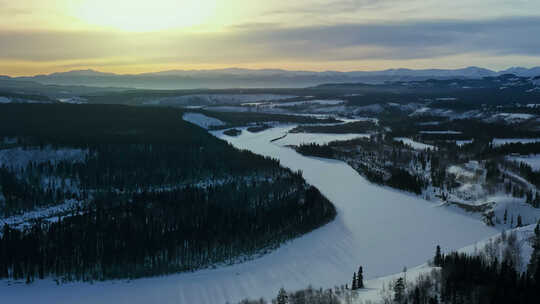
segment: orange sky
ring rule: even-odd
[[[516,0],[457,0],[453,1],[427,0],[394,1],[346,0],[249,1],[239,0],[92,0],[0,0],[0,75],[21,76],[89,68],[107,72],[124,73],[138,73],[177,69],[208,69],[232,67],[249,68],[279,68],[293,70],[375,70],[400,67],[417,68],[457,68],[474,65],[495,69],[501,69],[517,65],[529,67],[540,64],[540,44],[530,39],[530,33],[540,31],[540,1]]]

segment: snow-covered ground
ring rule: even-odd
[[[540,138],[494,138],[492,144],[495,148],[496,147],[506,144],[513,143],[524,143],[522,144],[531,143],[540,142]]]
[[[87,99],[81,97],[75,96],[74,97],[64,98],[59,98],[59,101],[63,103],[74,104],[85,104],[87,103]]]
[[[54,206],[41,208],[31,211],[23,213],[25,214],[12,216],[5,218],[0,218],[0,226],[2,227],[7,224],[12,228],[21,229],[25,227],[31,226],[31,222],[38,219],[50,221],[57,221],[58,217],[63,213],[69,212],[81,206],[82,202],[72,199],[68,199],[64,203]],[[0,235],[2,233],[0,230]]]
[[[503,121],[510,124],[518,123],[527,120],[534,118],[535,118],[535,115],[531,114],[521,113],[498,113],[485,120],[489,122],[496,121]]]
[[[437,268],[431,267],[426,263],[419,266],[409,269],[405,272],[401,272],[365,281],[365,289],[357,290],[356,295],[352,303],[364,304],[367,301],[378,302],[382,300],[382,295],[383,287],[388,288],[388,285],[392,283],[399,278],[406,278],[407,282],[414,283],[420,275],[426,275]],[[521,271],[525,271],[527,265],[530,259],[532,249],[529,242],[529,238],[534,235],[534,230],[535,224],[510,230],[505,232],[507,236],[511,233],[515,233],[517,240],[518,247],[520,248],[520,254],[521,260],[520,265]],[[503,258],[503,250],[504,244],[500,243],[501,234],[497,234],[459,249],[458,252],[465,253],[471,255],[477,255],[481,253],[486,246],[492,246],[495,250],[500,262]],[[492,244],[496,244],[494,247]]]
[[[38,281],[31,285],[19,284],[9,286],[4,282],[0,282],[0,292],[3,302],[12,303],[187,303],[206,304],[236,302],[244,298],[274,297],[280,287],[284,286],[289,290],[304,288],[310,284],[316,287],[331,287],[349,282],[353,271],[363,264],[366,279],[374,278],[399,272],[404,266],[411,267],[421,264],[432,257],[435,246],[439,243],[445,251],[457,249],[492,235],[498,232],[477,220],[434,205],[415,196],[371,184],[344,162],[303,156],[278,141],[269,141],[282,136],[293,126],[269,129],[255,134],[245,131],[238,137],[226,137],[221,130],[213,133],[224,138],[237,147],[279,159],[281,164],[294,170],[302,170],[307,181],[315,186],[336,205],[338,215],[334,221],[310,233],[285,244],[275,251],[256,259],[241,264],[161,277],[140,279],[127,282],[121,281],[86,283],[70,283],[58,286],[51,280]]]
[[[183,119],[187,121],[197,125],[203,128],[207,129],[210,127],[217,126],[221,126],[225,125],[225,123],[218,119],[211,117],[209,117],[203,114],[197,113],[186,113],[183,115]]]
[[[430,145],[415,141],[409,138],[403,137],[397,137],[393,139],[396,141],[401,141],[402,143],[411,147],[414,149],[419,150],[436,149],[436,147],[432,145]]]
[[[3,103],[11,103],[12,101],[12,99],[4,96],[0,96],[0,104]]]
[[[0,167],[3,166],[17,168],[25,167],[31,162],[37,163],[50,162],[54,163],[58,161],[64,161],[80,162],[84,161],[89,152],[87,150],[66,148],[54,149],[50,147],[47,147],[43,149],[34,148],[24,149],[20,147],[15,148],[5,149],[0,149]]]
[[[263,94],[194,94],[192,95],[184,95],[161,98],[145,101],[144,104],[153,104],[151,105],[166,104],[191,105],[201,105],[224,104],[237,104],[253,102],[288,99],[298,97],[291,95]]]
[[[446,130],[444,131],[421,131],[418,133],[425,134],[454,134],[452,135],[462,134],[462,132],[458,131]]]
[[[530,166],[534,170],[540,170],[540,155],[536,154],[535,155],[523,156],[509,156],[506,158],[513,161],[522,162]]]
[[[342,100],[326,100],[320,99],[322,100],[311,100],[303,101],[291,102],[277,103],[273,104],[274,106],[285,107],[295,106],[306,105],[336,105],[344,103],[344,101]]]
[[[466,144],[469,144],[473,142],[473,140],[471,139],[469,140],[457,140],[455,141],[456,145],[461,147],[462,146]]]
[[[285,137],[275,142],[281,145],[298,145],[304,143],[316,143],[321,145],[326,144],[332,141],[343,141],[352,139],[357,138],[369,138],[371,134],[337,134],[315,133],[288,133]]]

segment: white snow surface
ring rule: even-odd
[[[58,205],[49,207],[38,208],[34,210],[26,212],[21,215],[16,215],[4,218],[0,218],[0,226],[4,227],[4,223],[10,225],[10,228],[15,228],[20,229],[26,227],[31,226],[31,221],[34,220],[41,219],[51,221],[57,221],[59,214],[65,212],[71,211],[82,204],[82,202],[73,199],[69,199]]]
[[[425,134],[449,134],[456,135],[461,134],[463,133],[459,131],[445,130],[443,131],[421,131],[418,133]]]
[[[418,277],[423,274],[427,275],[433,270],[437,269],[437,267],[430,267],[427,263],[407,270],[407,272],[401,272],[365,281],[365,289],[356,290],[357,296],[353,303],[363,304],[367,301],[377,302],[382,300],[381,293],[383,286],[388,288],[388,284],[393,282],[400,277],[406,277],[407,282],[415,282]],[[533,236],[535,224],[506,231],[507,236],[511,233],[515,233],[521,252],[521,271],[524,271],[530,259],[532,249],[529,243],[529,238]],[[456,250],[459,252],[471,255],[478,255],[489,242],[495,242],[501,237],[501,233],[497,235],[487,238],[475,243]],[[499,261],[503,258],[502,252],[499,252]]]
[[[190,95],[184,95],[168,97],[145,101],[144,104],[168,104],[191,105],[206,105],[230,103],[231,104],[238,104],[242,103],[263,101],[278,100],[282,100],[292,98],[296,98],[297,96],[288,95],[266,94],[194,94]]]
[[[281,145],[297,145],[302,144],[315,143],[321,145],[326,144],[332,141],[344,141],[353,139],[358,138],[369,138],[370,134],[337,134],[315,133],[288,133],[285,137],[276,141],[275,142]]]
[[[43,149],[34,148],[24,149],[20,147],[15,148],[5,149],[0,149],[0,167],[3,166],[17,168],[21,168],[27,166],[30,162],[39,163],[48,162],[55,163],[63,160],[77,162],[83,162],[89,151],[87,150],[67,148],[54,149],[50,147],[47,147]]]
[[[302,170],[306,180],[317,188],[337,207],[338,215],[334,221],[314,231],[283,245],[278,249],[257,259],[235,265],[153,278],[147,278],[130,281],[115,281],[88,283],[70,283],[58,286],[51,280],[38,281],[31,285],[17,284],[9,286],[4,282],[0,282],[0,293],[3,303],[115,303],[149,303],[222,304],[228,301],[233,303],[245,298],[273,297],[282,286],[292,290],[304,288],[310,284],[316,287],[331,287],[349,282],[351,274],[360,264],[364,266],[366,280],[398,272],[405,266],[411,267],[422,264],[432,257],[435,246],[439,243],[445,252],[468,245],[495,234],[495,230],[474,219],[434,205],[415,196],[371,184],[344,162],[303,156],[277,142],[269,141],[285,134],[293,127],[277,127],[258,133],[243,132],[239,137],[225,137],[221,131],[212,132],[217,136],[224,138],[237,147],[279,159],[281,164],[294,170]]]
[[[393,139],[396,141],[400,141],[416,150],[425,150],[430,149],[435,150],[436,148],[435,146],[426,144],[412,140],[412,139],[404,137],[397,137]]]
[[[522,162],[530,166],[534,170],[540,170],[540,157],[539,153],[534,155],[524,156],[509,156],[506,158],[513,161]]]
[[[461,147],[462,146],[468,144],[473,143],[473,140],[471,139],[469,140],[457,140],[455,141],[456,145]]]
[[[186,113],[183,115],[183,119],[189,122],[197,125],[203,128],[208,129],[209,127],[216,126],[221,126],[225,125],[225,123],[218,119],[211,117],[209,117],[203,114],[197,113]]]
[[[531,143],[540,142],[540,138],[494,138],[492,144],[495,148],[496,147],[506,144],[513,143],[524,143],[522,144]]]
[[[0,104],[5,103],[10,103],[13,101],[10,98],[2,96],[0,96]]]
[[[277,103],[273,105],[281,107],[286,107],[304,105],[311,105],[315,104],[320,105],[336,105],[344,103],[344,101],[342,100],[327,100],[322,99],[318,100],[311,100],[303,101],[291,102]]]

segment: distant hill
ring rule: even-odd
[[[419,81],[429,79],[450,79],[454,78],[473,79],[510,73],[518,76],[531,77],[540,75],[540,67],[530,68],[514,67],[501,71],[495,71],[478,67],[468,67],[461,69],[424,69],[420,70],[404,69],[392,69],[377,71],[354,71],[350,72],[328,71],[319,72],[307,71],[292,71],[276,69],[265,69],[257,70],[233,68],[212,70],[172,70],[153,73],[133,74],[122,74],[107,73],[91,70],[80,70],[27,77],[18,77],[13,79],[31,81],[47,85],[58,85],[135,88],[146,89],[158,89],[237,88],[302,87],[313,86],[326,83],[349,83],[353,82],[376,83],[381,83],[389,81]]]

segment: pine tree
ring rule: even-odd
[[[403,278],[398,278],[395,283],[394,286],[394,301],[401,304],[404,298],[405,286]]]
[[[434,259],[434,265],[438,267],[441,267],[442,265],[442,258],[441,249],[439,245],[437,245],[436,249],[436,253]]]
[[[506,208],[504,214],[503,219],[505,225],[507,222],[508,212]]]
[[[521,215],[518,215],[517,220],[517,227],[522,227],[522,219]]]
[[[281,288],[278,293],[277,300],[277,304],[287,304],[288,302],[288,297],[286,292],[284,288]]]
[[[531,246],[533,249],[533,251],[531,255],[530,261],[528,265],[527,270],[530,275],[534,275],[539,267],[538,266],[538,261],[540,258],[540,221],[539,221],[536,226],[534,230],[534,236],[531,242]]]
[[[363,277],[363,270],[362,266],[360,266],[358,271],[357,280],[357,288],[364,288]]]
[[[351,290],[356,290],[357,288],[357,280],[356,271],[353,275],[352,285]]]

